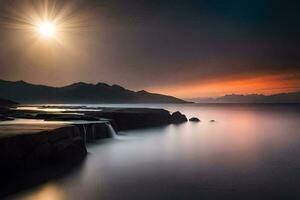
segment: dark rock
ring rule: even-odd
[[[1,127],[1,131],[7,133],[5,137],[0,138],[0,173],[4,171],[13,173],[18,170],[31,169],[47,166],[57,163],[69,163],[76,162],[83,159],[87,153],[84,140],[83,135],[76,126],[64,125],[56,125],[51,128],[49,124],[47,128],[45,124],[34,129],[34,125],[29,125],[30,128],[23,132],[19,132],[18,135],[13,135],[17,131],[26,129],[25,124],[21,130],[18,126],[14,125],[14,126]],[[37,131],[37,129],[45,130],[43,131]]]
[[[83,138],[83,135],[76,126],[62,125],[51,125],[47,124],[39,125],[26,125],[1,125],[0,128],[0,184],[0,199],[4,198],[5,196],[26,190],[47,182],[53,178],[61,177],[70,172],[76,167],[82,164],[87,152]]]
[[[5,115],[7,118],[7,114],[11,113],[10,107],[12,107],[18,104],[19,103],[17,103],[13,101],[1,98],[0,99],[0,114]],[[2,116],[2,121],[5,120],[5,118],[4,120]],[[0,120],[1,122],[1,118]],[[9,120],[8,118],[7,120]]]
[[[34,113],[26,111],[19,112],[14,112],[12,116],[15,115],[21,116],[26,114],[26,119],[31,117],[35,119],[42,119],[48,121],[105,121],[110,123],[115,130],[124,130],[155,127],[167,125],[174,123],[178,123],[187,122],[187,117],[179,112],[175,112],[172,116],[169,111],[163,109],[141,108],[102,108],[98,111],[92,110],[87,110],[75,111],[80,114],[62,113],[56,113],[42,112]]]
[[[101,111],[97,112],[92,112],[88,113],[89,115],[101,118],[106,118],[111,119],[113,120],[112,125],[116,130],[127,130],[131,129],[144,128],[161,126],[170,124],[172,121],[170,113],[166,110],[162,109],[137,108],[111,108],[109,109],[105,109]]]
[[[10,113],[10,109],[6,107],[1,107],[0,105],[0,114],[6,115],[6,114]]]
[[[217,122],[214,120],[210,120],[210,122]]]
[[[10,121],[14,120],[14,118],[8,117],[4,115],[0,114],[0,121]]]
[[[39,114],[34,118],[39,119],[43,119],[46,121],[73,121],[75,125],[79,128],[81,132],[85,134],[86,138],[86,141],[90,142],[98,139],[102,139],[111,137],[108,127],[108,123],[109,124],[114,128],[112,129],[116,129],[117,127],[114,121],[110,119],[106,119],[82,114],[76,114],[56,113],[46,113],[42,114]],[[87,121],[80,123],[82,122],[77,123],[76,121]]]
[[[193,117],[188,120],[191,122],[200,122],[200,118],[199,120],[197,117]]]
[[[90,123],[84,124],[79,124],[75,125],[80,129],[81,132],[85,134],[86,140],[87,142],[91,142],[100,139],[102,139],[111,137],[108,127],[107,123],[105,122],[101,122],[103,123],[94,123],[88,124]]]
[[[188,121],[186,116],[182,114],[178,111],[173,113],[172,112],[171,119],[172,123],[176,124],[183,123]]]
[[[19,111],[15,112],[16,111],[9,113],[7,113],[8,116],[12,118],[31,119],[35,119],[35,115],[37,114],[33,113],[23,113]]]

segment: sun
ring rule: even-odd
[[[92,21],[93,13],[86,9],[82,9],[81,3],[77,4],[76,1],[48,0],[31,1],[27,0],[25,1],[20,1],[16,7],[12,6],[0,14],[0,33],[3,25],[6,28],[14,30],[19,35],[23,37],[31,46],[43,48],[59,48],[64,47],[71,51],[78,51],[71,48],[75,39],[82,33],[86,33]]]
[[[40,23],[39,23],[36,28],[39,35],[43,37],[44,38],[51,38],[55,37],[57,31],[57,27],[56,26],[53,22],[45,21]]]

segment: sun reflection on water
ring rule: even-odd
[[[37,192],[32,193],[28,193],[28,195],[22,199],[26,200],[62,200],[66,199],[65,195],[63,190],[62,190],[56,185],[50,183],[41,187],[39,191]]]

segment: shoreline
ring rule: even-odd
[[[42,170],[46,168],[56,171],[55,166],[64,168],[75,167],[85,159],[87,152],[86,144],[97,140],[114,137],[120,131],[144,128],[149,128],[181,123],[186,122],[187,118],[179,112],[171,113],[163,109],[141,108],[107,108],[99,110],[81,110],[77,107],[73,107],[74,110],[69,111],[57,112],[33,110],[25,110],[11,109],[5,113],[1,113],[1,115],[9,118],[9,120],[0,121],[0,158],[1,164],[0,168],[2,180],[0,183],[1,187],[0,196],[5,196],[12,193],[17,192],[19,187],[15,187],[14,183],[7,187],[6,184],[14,176],[26,177],[38,170]],[[49,176],[44,179],[49,179]],[[77,108],[78,110],[74,113]]]

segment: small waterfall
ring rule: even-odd
[[[116,132],[113,127],[112,127],[110,123],[106,123],[108,128],[109,132],[111,138],[117,138],[118,136]]]
[[[86,128],[85,124],[83,124],[83,129],[84,133],[83,138],[84,136],[84,142],[86,145],[87,141],[87,126]]]

